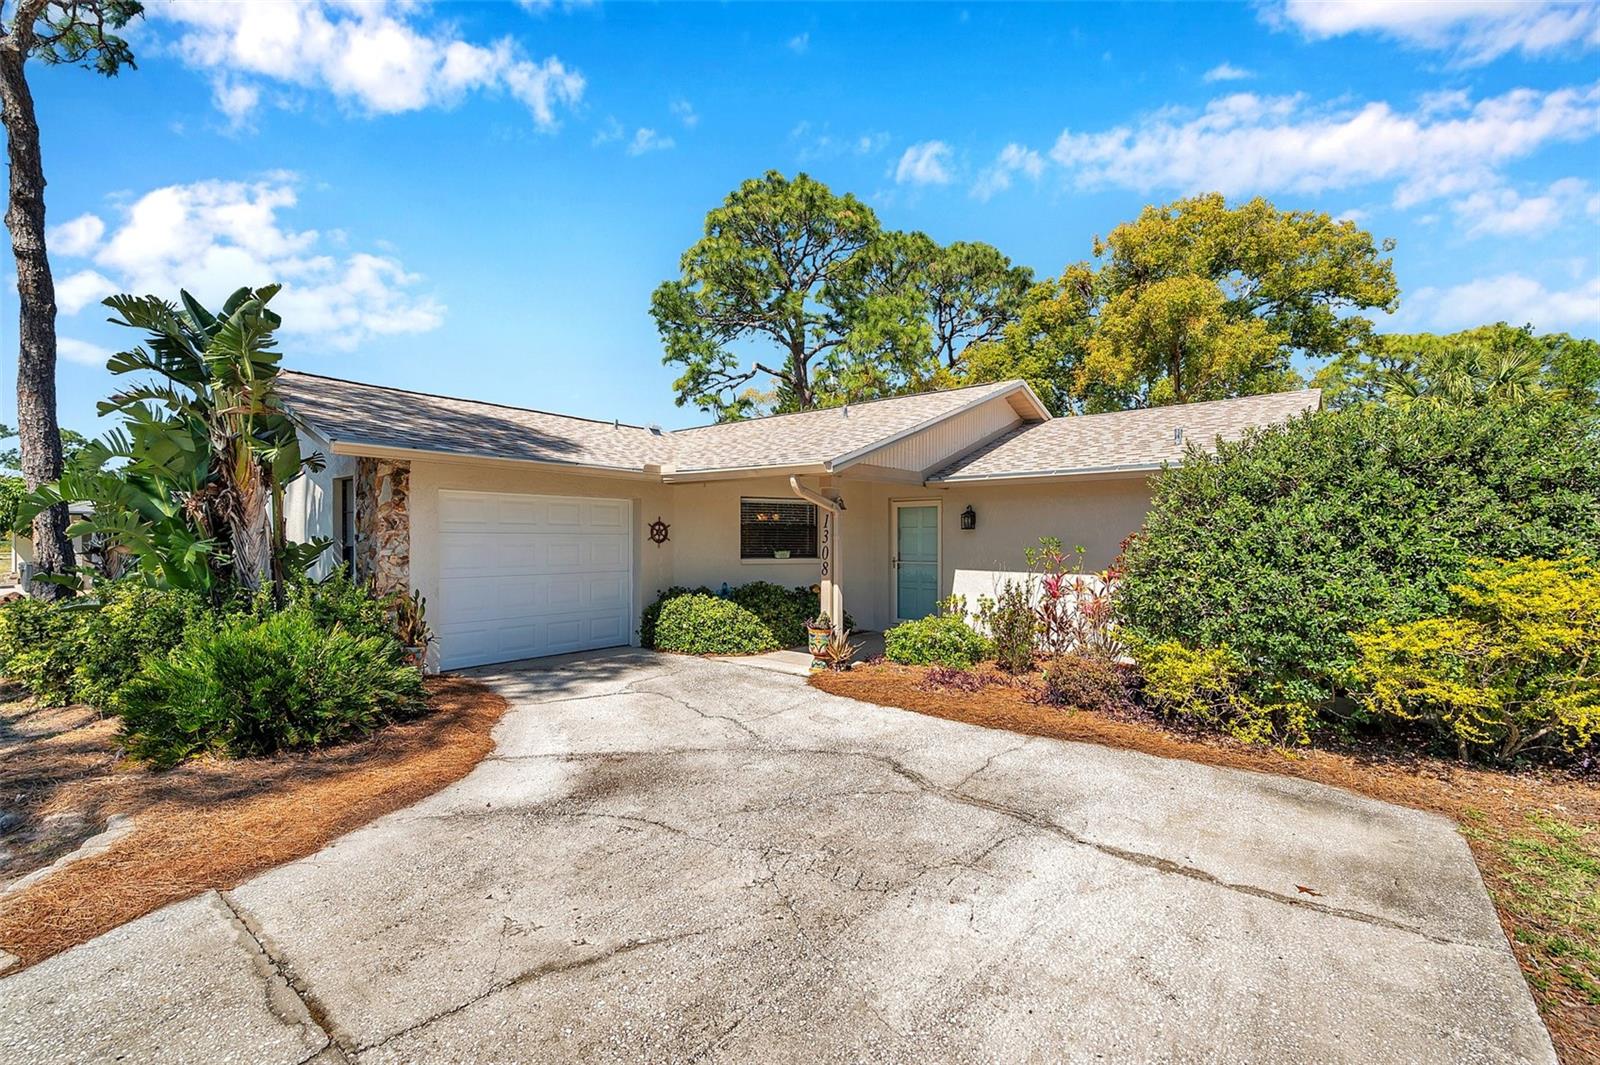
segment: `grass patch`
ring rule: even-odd
[[[1546,812],[1528,812],[1521,825],[1506,824],[1481,816],[1463,818],[1462,828],[1477,853],[1497,868],[1489,884],[1498,908],[1515,916],[1512,938],[1520,946],[1531,981],[1551,995],[1568,995],[1590,1007],[1600,1007],[1600,826],[1575,822]]]

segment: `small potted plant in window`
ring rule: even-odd
[[[806,625],[808,649],[812,656],[812,669],[825,669],[826,663],[823,656],[832,639],[833,624],[828,614],[824,612],[812,619],[807,620]]]

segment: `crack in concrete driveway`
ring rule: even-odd
[[[476,670],[514,704],[496,730],[497,751],[457,785],[226,893],[222,915],[202,897],[159,912],[0,983],[0,1060],[322,1061],[994,1061],[1001,1060],[1553,1062],[1553,1052],[1465,845],[1448,821],[1317,785],[988,730],[832,697],[772,670],[623,650]],[[183,1010],[221,1010],[224,1027],[182,1024]],[[52,1038],[69,1015],[73,1038]]]

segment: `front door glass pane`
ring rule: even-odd
[[[938,588],[938,555],[939,549],[938,508],[934,506],[903,506],[896,508],[897,521],[896,536],[898,565],[896,569],[897,613],[900,620],[916,619],[931,615],[936,611]]]

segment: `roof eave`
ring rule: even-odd
[[[1076,467],[1023,471],[1009,471],[984,474],[958,474],[929,478],[927,484],[970,484],[1017,481],[1042,481],[1094,476],[1136,475],[1157,472],[1175,463],[1163,461],[1154,463],[1121,464],[1096,467]]]
[[[556,461],[500,455],[477,454],[400,446],[355,440],[330,439],[330,449],[334,455],[412,460],[420,457],[430,461],[457,464],[485,464],[535,468],[586,475],[659,480],[661,475],[659,466],[620,466]]]

